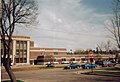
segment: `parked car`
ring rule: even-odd
[[[59,62],[51,62],[54,64],[59,64]]]
[[[96,64],[87,63],[80,66],[84,69],[86,69],[95,68],[96,66]]]
[[[52,64],[47,64],[46,68],[47,67],[56,67]]]
[[[71,63],[77,63],[77,61],[71,61]]]
[[[103,61],[102,67],[113,67],[117,64],[115,63],[113,63],[110,61]]]
[[[80,64],[74,63],[71,64],[66,66],[65,65],[64,69],[71,69],[80,68]]]
[[[69,61],[62,61],[61,64],[69,64]]]
[[[95,64],[98,65],[102,65],[103,63],[103,61],[102,60],[99,60],[95,61]]]

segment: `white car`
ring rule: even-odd
[[[77,63],[77,61],[72,61],[72,63]]]
[[[60,63],[65,64],[69,64],[69,61],[63,61]]]
[[[59,62],[51,62],[54,64],[59,64]]]

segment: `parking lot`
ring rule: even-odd
[[[64,68],[54,68],[52,69],[48,69],[36,70],[26,71],[22,71],[14,72],[16,76],[16,77],[18,80],[22,80],[26,82],[119,82],[120,78],[118,77],[107,76],[91,75],[85,75],[80,73],[86,72],[91,70],[78,69],[64,70],[62,69]],[[3,72],[2,75],[2,80],[8,79],[7,73],[5,72]]]

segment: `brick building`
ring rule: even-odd
[[[46,64],[48,62],[61,63],[59,64],[64,63],[79,62],[77,63],[83,62],[89,59],[89,57],[86,53],[86,56],[85,54],[83,55],[79,54],[77,55],[71,54],[67,54],[67,49],[65,48],[43,48],[35,47],[34,45],[34,41],[32,41],[31,42],[30,37],[26,36],[12,36],[12,46],[11,46],[12,48],[10,57],[12,61],[13,66],[14,65],[29,64],[31,63],[32,64],[36,63],[35,64],[37,63],[34,61],[38,61],[39,64]],[[1,54],[4,54],[3,46],[1,42]],[[102,57],[104,58],[109,58],[108,54],[107,56]],[[94,58],[96,58],[95,56],[94,54]],[[7,41],[7,38],[6,39]]]
[[[30,37],[26,36],[12,36],[12,41],[11,50],[12,48],[11,52],[10,57],[12,61],[13,66],[14,65],[25,64],[30,64],[30,60],[31,61],[37,60],[38,56],[53,55],[53,56],[56,55],[66,55],[67,53],[67,52],[66,48],[42,48],[34,47],[34,41],[32,41],[31,42]],[[1,55],[5,54],[4,53],[4,51],[2,43],[1,44]],[[6,39],[7,41],[7,38]]]
[[[51,61],[49,62],[53,62],[54,60],[54,62],[58,61],[57,58],[57,56],[60,56],[67,55],[67,51],[66,48],[40,48],[34,47],[30,47],[30,61],[33,62],[35,60],[39,60],[40,62],[38,63],[45,64],[50,61],[49,60]],[[53,57],[53,59],[50,58],[48,61],[48,57]],[[42,60],[42,61],[41,62],[41,60]]]

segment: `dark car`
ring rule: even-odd
[[[65,65],[64,69],[71,69],[80,68],[80,64],[74,63],[71,64],[66,66]]]
[[[87,63],[80,66],[84,69],[89,69],[97,67],[96,66],[96,64]]]
[[[103,61],[102,60],[99,60],[95,61],[95,64],[100,65],[104,64],[103,63]]]
[[[56,67],[52,64],[47,64],[47,66],[45,67],[51,68],[52,67]]]

